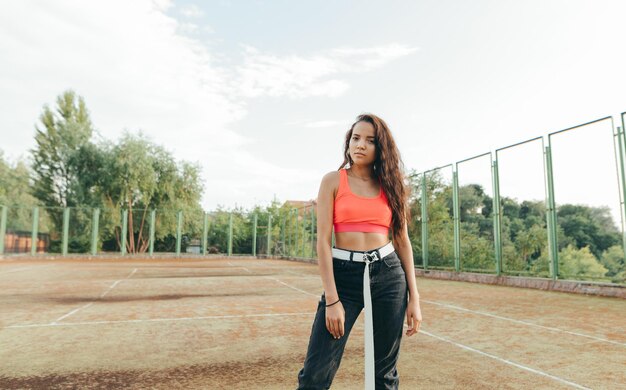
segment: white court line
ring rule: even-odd
[[[127,320],[90,321],[86,322],[76,322],[37,324],[12,325],[4,327],[0,329],[30,328],[50,327],[67,326],[98,325],[105,324],[143,323],[144,322],[164,322],[187,321],[215,319],[245,318],[254,317],[294,316],[307,315],[315,315],[315,312],[299,312],[295,313],[277,313],[255,314],[233,315],[208,316],[190,317],[166,318],[141,319]]]
[[[299,272],[285,269],[281,269],[282,272],[284,272],[301,277],[306,278],[314,278],[319,279],[319,275],[313,275],[303,274]]]
[[[80,310],[88,307],[92,305],[95,302],[91,302],[81,307],[77,308],[62,316],[57,319],[50,324],[57,324],[57,323],[65,318],[70,316],[74,314]]]
[[[246,272],[251,273],[252,273],[248,268],[240,266],[234,266],[234,268],[240,268],[245,270]]]
[[[293,286],[273,277],[266,276],[264,277],[276,281],[290,288],[303,293],[309,295],[316,297],[318,297],[318,295],[311,293]]]
[[[123,279],[118,280],[113,283],[104,293],[100,295],[100,298],[102,298],[109,292],[119,283],[123,280],[129,279],[130,278],[137,272],[137,268],[135,268],[128,276]]]
[[[426,335],[437,339],[454,345],[458,347],[484,356],[494,359],[503,363],[511,365],[526,371],[547,377],[554,380],[571,386],[580,389],[591,390],[590,388],[586,387],[551,374],[519,364],[509,360],[501,358],[495,355],[490,354],[479,350],[453,341],[448,339],[428,332],[420,329],[419,333],[422,333]]]
[[[2,274],[6,274],[15,272],[19,272],[19,271],[31,269],[36,268],[36,266],[31,266],[29,267],[24,267],[7,271],[0,273],[0,275]],[[48,267],[49,267],[49,265],[45,266]]]
[[[285,269],[279,266],[262,266],[265,268],[279,268],[281,272],[289,273],[290,274],[305,278],[319,278],[319,276],[316,276],[305,274],[300,273],[296,271],[293,271]],[[254,273],[247,268],[242,266],[237,266],[233,264],[230,262],[227,263],[233,268],[238,268],[243,269],[247,272],[250,273]]]
[[[122,280],[117,280],[104,292],[100,295],[100,298],[102,298],[113,288]]]
[[[476,311],[457,306],[426,300],[421,299],[420,301],[427,303],[444,307],[449,308],[455,310],[467,312],[499,319],[521,324],[540,328],[552,331],[565,333],[581,337],[592,339],[603,342],[609,343],[626,347],[626,343],[623,343],[603,338],[557,328],[553,327],[545,326],[526,321],[511,318],[488,313],[484,312]]]
[[[76,309],[75,309],[53,321],[50,325],[58,325],[59,322],[64,319],[74,314],[79,311],[88,307],[92,305],[95,302],[91,302],[89,303]],[[102,298],[115,287],[118,283],[131,277],[136,273],[137,269],[136,267],[129,275],[122,279],[115,281],[104,293],[100,295],[98,299]]]
[[[241,268],[245,270],[246,272],[251,273],[252,273],[248,268],[240,266],[236,266],[229,261],[227,263],[231,266],[237,268]]]
[[[269,276],[265,276],[265,278],[273,280],[278,282],[290,288],[305,294],[317,297],[319,296],[311,293],[288,284],[278,279]],[[237,268],[242,268],[247,271],[247,272],[252,273],[251,271],[244,267],[239,267]],[[237,267],[229,261],[228,264],[234,267]]]

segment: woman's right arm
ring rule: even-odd
[[[325,294],[326,303],[329,304],[336,302],[339,298],[334,279],[331,246],[331,240],[333,220],[333,209],[335,189],[338,188],[339,180],[339,172],[334,171],[327,174],[323,177],[320,187],[317,200],[317,242],[318,264]],[[344,326],[345,312],[340,302],[332,306],[326,308],[326,326],[329,331],[336,339],[344,335]]]
[[[335,302],[338,298],[338,294],[336,289],[333,272],[331,246],[333,215],[334,191],[333,186],[334,178],[333,176],[334,172],[330,172],[324,176],[320,185],[317,201],[317,242],[318,264],[325,294],[327,304]]]

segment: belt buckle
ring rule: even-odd
[[[363,255],[363,259],[366,263],[367,264],[372,263],[370,262],[379,260],[378,254],[377,251],[374,251],[370,253],[368,252],[364,252]]]

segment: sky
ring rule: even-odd
[[[485,153],[492,155],[459,164],[460,183],[479,182],[491,193],[490,162],[498,148],[539,136],[570,127],[626,111],[625,43],[626,2],[619,0],[433,1],[259,1],[189,1],[145,0],[93,2],[56,0],[44,1],[8,0],[0,14],[0,149],[9,160],[28,159],[38,118],[45,104],[53,106],[57,96],[69,88],[84,98],[96,129],[96,139],[118,140],[125,131],[140,132],[173,153],[177,159],[198,163],[202,167],[204,208],[264,205],[273,200],[314,200],[323,174],[340,167],[343,137],[358,114],[371,111],[389,123],[406,168],[421,172]],[[619,216],[619,198],[610,121],[554,136],[556,201],[608,205]],[[497,153],[501,160],[501,194],[519,199],[544,199],[541,140]],[[451,168],[445,168],[442,176],[450,177]]]

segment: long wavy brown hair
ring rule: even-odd
[[[356,120],[346,134],[344,146],[344,160],[339,169],[354,164],[349,154],[349,144],[352,134],[355,125],[360,122],[365,122],[369,123],[374,127],[375,133],[375,140],[376,158],[374,164],[374,176],[379,179],[386,195],[392,212],[392,230],[394,239],[399,237],[403,224],[407,222],[410,217],[410,210],[407,204],[410,193],[410,189],[406,183],[404,173],[404,166],[398,149],[387,124],[382,118],[370,113],[367,113],[357,116]]]

